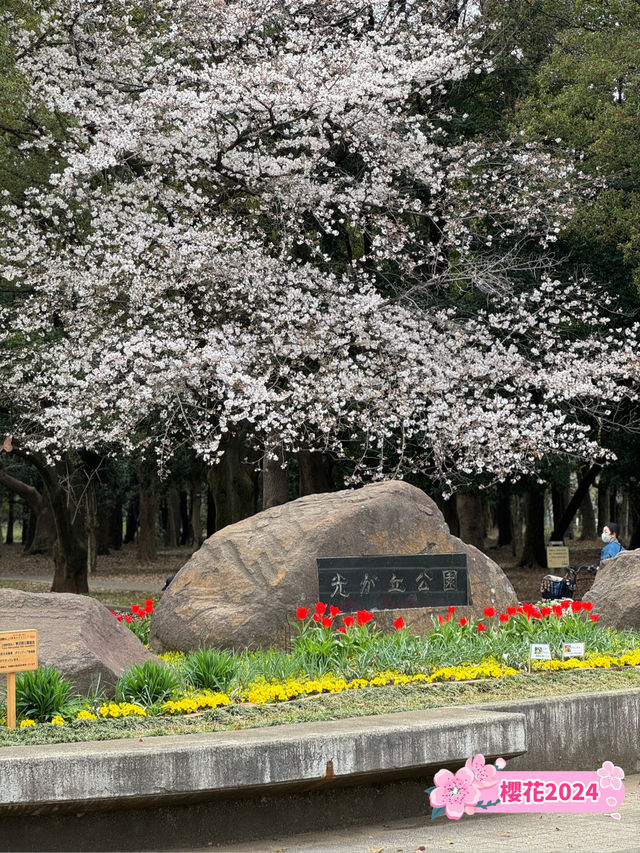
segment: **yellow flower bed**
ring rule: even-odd
[[[619,656],[615,656],[595,654],[588,655],[585,659],[580,659],[572,658],[565,660],[537,661],[532,664],[532,669],[536,671],[542,671],[549,670],[553,671],[577,669],[604,668],[609,668],[612,666],[636,666],[640,665],[640,649],[632,652],[623,654]]]
[[[98,717],[90,711],[83,709],[77,713],[76,720],[90,720],[94,721],[98,719]]]
[[[136,704],[122,702],[124,703],[113,703],[102,705],[99,709],[99,714],[104,718],[115,718],[131,716],[135,716],[146,717],[146,712],[144,708]]]
[[[169,715],[190,714],[203,709],[213,709],[239,702],[259,705],[275,702],[284,702],[299,697],[323,694],[334,694],[370,687],[451,681],[455,682],[468,681],[484,678],[500,678],[514,675],[521,671],[504,665],[493,659],[487,659],[478,664],[468,664],[440,667],[428,673],[407,674],[389,670],[376,673],[371,679],[355,678],[349,681],[336,675],[326,675],[316,679],[289,679],[283,682],[268,682],[261,680],[252,683],[239,695],[231,696],[221,692],[192,693],[179,700],[166,701],[162,707],[162,713]],[[555,671],[598,668],[609,668],[613,666],[640,666],[640,649],[618,655],[589,654],[585,659],[534,661],[531,666],[533,671]],[[146,710],[138,704],[113,702],[101,706],[98,711],[99,716],[86,708],[76,714],[76,720],[95,721],[101,718],[116,718],[132,716],[146,717]],[[20,729],[37,725],[31,718],[20,721]],[[54,725],[64,726],[64,719],[57,714],[50,722]],[[178,660],[183,657],[182,653],[170,653],[162,657]]]
[[[167,701],[162,708],[162,713],[173,714],[177,714],[184,713],[189,714],[204,708],[216,708],[223,705],[227,705],[231,704],[231,699],[225,694],[219,692],[211,694],[201,694],[191,697],[186,697],[178,701]]]

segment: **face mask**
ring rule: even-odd
[[[612,541],[612,537],[610,534],[602,533],[601,538],[603,542],[603,543],[608,544]]]

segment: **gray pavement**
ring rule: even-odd
[[[414,818],[368,826],[308,833],[291,837],[276,837],[262,841],[217,847],[193,848],[228,853],[416,853],[420,851],[448,851],[463,850],[472,853],[525,853],[546,853],[566,851],[573,853],[640,853],[640,774],[625,779],[625,800],[620,810],[621,820],[616,820],[606,814],[529,814],[464,816],[460,821],[452,821],[443,817],[431,822],[429,813],[423,818]],[[328,814],[327,824],[332,820]]]
[[[126,580],[112,581],[89,576],[89,586],[90,592],[116,592],[121,591],[146,592],[158,594],[164,584],[164,579],[154,582],[146,583],[134,580]],[[51,586],[53,575],[11,574],[0,573],[0,582],[12,582],[44,584]]]

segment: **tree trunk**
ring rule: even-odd
[[[253,515],[255,511],[255,482],[250,465],[246,460],[247,451],[241,439],[234,435],[224,443],[224,456],[215,467],[210,468],[207,475],[210,488],[214,496],[216,515],[216,529],[219,530],[228,525]]]
[[[14,513],[15,501],[13,494],[9,494],[8,501],[8,506],[7,529],[5,542],[8,545],[14,544],[14,529],[15,517]]]
[[[480,549],[484,548],[485,528],[484,501],[478,491],[462,490],[456,494],[456,506],[460,529],[459,538],[464,542]]]
[[[263,491],[262,500],[262,508],[266,509],[287,503],[289,499],[289,469],[282,451],[280,447],[276,451],[278,457],[274,459],[265,456],[263,461],[262,482]]]
[[[524,545],[523,528],[524,524],[523,497],[519,494],[514,494],[511,501],[512,537],[512,556],[517,557],[522,556]]]
[[[127,506],[127,512],[125,525],[124,544],[132,544],[135,540],[138,524],[138,508],[136,499],[132,499]]]
[[[211,489],[207,482],[207,517],[206,522],[207,538],[215,533],[216,529],[215,502]]]
[[[596,526],[596,519],[592,502],[590,490],[588,488],[580,505],[581,523],[581,540],[589,540],[595,538],[597,533]],[[581,479],[588,475],[589,466],[582,466],[580,473]]]
[[[602,476],[598,485],[598,531],[601,532],[603,527],[611,520],[609,517],[609,488],[605,481],[604,483]]]
[[[546,567],[546,554],[544,530],[545,502],[545,489],[543,485],[536,483],[532,483],[525,497],[525,535],[522,555],[519,562],[520,566],[536,566]]]
[[[42,494],[34,487],[14,478],[0,467],[0,483],[12,492],[22,498],[28,506],[33,518],[33,530],[28,533],[26,550],[28,554],[48,553],[52,550],[56,534],[53,516],[46,494]]]
[[[40,460],[36,463],[44,484],[53,515],[56,532],[56,539],[53,551],[55,570],[51,592],[69,592],[77,594],[88,593],[87,560],[87,546],[78,534],[78,527],[82,528],[82,522],[77,522],[76,515],[77,506],[74,502],[72,492],[74,472],[69,460],[64,458],[52,468],[43,464]]]
[[[331,457],[323,453],[304,450],[297,453],[299,472],[299,496],[329,492],[333,489],[331,472],[332,462]]]
[[[156,499],[153,484],[144,485],[141,483],[139,490],[139,527],[137,553],[139,561],[144,563],[153,562],[156,558],[155,528],[156,524]]]
[[[166,498],[167,516],[165,543],[169,548],[177,548],[180,540],[181,515],[180,502],[180,493],[178,488],[174,486],[169,491]]]
[[[87,542],[87,569],[90,574],[95,574],[97,571],[97,535],[99,523],[98,518],[98,506],[95,485],[92,479],[88,484],[86,492],[86,520]]]
[[[190,517],[188,506],[188,496],[186,490],[181,490],[179,497],[180,514],[181,522],[181,529],[180,544],[183,546],[192,542],[193,533],[191,528]]]
[[[190,493],[191,501],[191,509],[190,522],[193,535],[192,543],[194,551],[200,548],[202,541],[202,527],[201,518],[202,496],[202,465],[200,461],[194,459],[192,464],[191,471]]]
[[[108,548],[118,551],[121,550],[123,543],[123,507],[121,499],[117,498],[114,504],[110,509],[108,514],[109,518],[108,531]]]
[[[457,506],[456,496],[449,498],[444,498],[440,495],[436,495],[434,499],[443,516],[446,523],[449,528],[450,532],[453,536],[460,537],[460,524],[457,511]]]
[[[590,487],[601,469],[600,465],[591,465],[580,478],[577,488],[566,509],[558,523],[554,523],[554,528],[550,538],[553,541],[561,541],[566,531],[573,519]],[[546,562],[540,565],[545,565]]]
[[[507,483],[501,483],[498,487],[498,497],[496,507],[496,520],[498,531],[498,538],[497,545],[500,547],[511,545],[513,540],[513,536],[510,487]]]
[[[629,492],[629,521],[631,530],[628,548],[634,550],[640,547],[640,488],[636,486]]]
[[[609,514],[608,521],[614,522],[618,522],[618,504],[617,500],[618,496],[618,488],[614,486],[609,489]]]

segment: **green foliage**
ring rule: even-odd
[[[179,687],[179,680],[174,670],[159,662],[152,660],[148,660],[142,665],[136,664],[124,672],[116,685],[115,696],[117,702],[129,702],[139,704],[146,708],[166,700],[172,696]]]
[[[133,632],[144,645],[148,645],[151,621],[150,616],[140,617],[135,616],[131,622],[123,621],[123,624]]]
[[[19,673],[16,677],[16,711],[18,717],[32,719],[38,722],[46,722],[51,720],[53,716],[64,713],[70,703],[73,685],[51,666],[45,666],[29,672]]]
[[[202,648],[188,655],[183,665],[183,669],[186,680],[194,688],[225,692],[229,689],[236,676],[238,668],[238,659],[228,651],[211,648]]]

